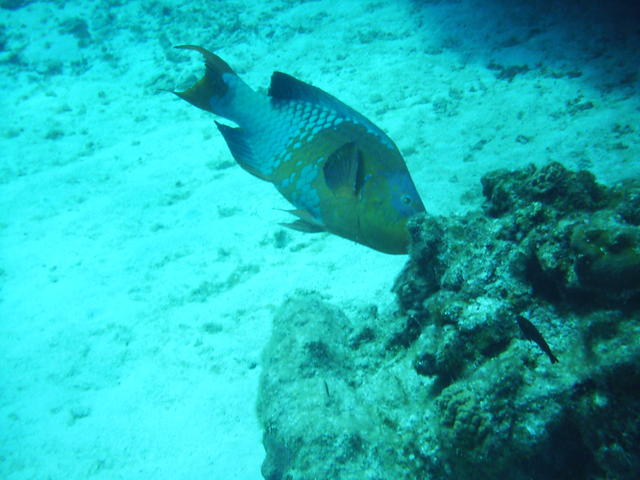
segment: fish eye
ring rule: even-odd
[[[402,195],[401,200],[405,205],[410,205],[412,202],[412,198],[408,195]]]

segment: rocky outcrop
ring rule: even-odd
[[[633,479],[640,470],[640,424],[638,420],[640,383],[640,185],[631,183],[610,188],[598,184],[589,172],[570,172],[555,162],[540,169],[531,166],[514,172],[496,171],[483,177],[484,208],[461,217],[447,218],[424,215],[411,221],[412,248],[409,261],[397,279],[398,312],[378,316],[373,310],[351,319],[313,292],[296,292],[275,315],[273,337],[265,350],[258,408],[267,455],[262,474],[269,480],[425,478],[429,479]],[[554,364],[539,342],[541,337],[559,361]],[[523,321],[533,329],[523,332]]]

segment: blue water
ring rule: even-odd
[[[378,124],[399,145],[429,213],[450,215],[478,208],[482,202],[479,178],[490,170],[559,161],[569,169],[590,169],[607,186],[640,174],[639,72],[640,40],[637,2],[519,1],[230,1],[0,1],[0,369],[0,479],[52,478],[257,479],[264,453],[254,410],[262,350],[269,337],[272,313],[295,289],[314,290],[353,315],[368,308],[393,309],[395,298],[389,289],[407,259],[375,252],[349,241],[325,234],[311,236],[281,228],[290,206],[271,186],[238,169],[210,118],[166,92],[186,87],[203,71],[199,60],[172,48],[175,44],[200,44],[222,55],[251,87],[266,89],[272,70],[284,71],[331,93]]]

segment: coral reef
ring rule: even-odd
[[[639,183],[630,182],[609,188],[598,184],[590,173],[569,171],[555,162],[539,169],[532,166],[513,172],[498,170],[483,177],[484,210],[453,218],[422,215],[411,221],[411,257],[395,283],[399,311],[381,314],[366,308],[352,319],[314,293],[298,291],[275,314],[273,337],[265,351],[258,407],[267,455],[262,472],[267,480],[422,478],[440,480],[452,478],[487,479],[633,479],[640,469],[640,400],[636,394],[640,389],[640,252]],[[543,352],[543,343],[554,352]]]

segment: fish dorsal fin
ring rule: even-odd
[[[341,146],[331,154],[329,156],[323,167],[325,181],[328,187],[335,193],[346,190],[350,193],[354,195],[358,194],[362,185],[363,179],[363,168],[362,155],[355,142],[348,142]]]
[[[268,94],[272,99],[307,102],[335,112],[341,116],[350,120],[356,123],[360,123],[380,137],[387,139],[386,134],[365,117],[333,96],[318,88],[301,81],[290,75],[280,72],[274,72],[272,76]]]

